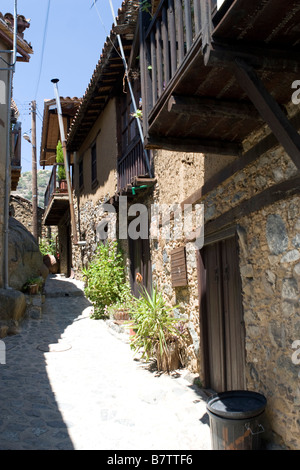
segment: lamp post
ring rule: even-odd
[[[32,144],[32,203],[33,211],[32,215],[33,227],[33,235],[38,242],[38,228],[37,205],[37,173],[36,150],[36,102],[32,100],[32,109],[31,107],[32,115],[32,126],[31,133],[32,141],[27,133],[23,134],[23,138],[27,141]]]

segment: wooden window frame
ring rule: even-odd
[[[98,183],[97,176],[97,146],[95,141],[91,146],[91,181],[93,190],[97,185]]]

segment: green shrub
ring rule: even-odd
[[[107,310],[109,306],[123,301],[125,302],[130,294],[130,288],[127,282],[126,282],[122,256],[118,249],[117,243],[109,241],[105,245],[101,244],[98,245],[95,255],[87,268],[83,269],[83,274],[86,281],[85,294],[94,305],[94,314],[91,316],[96,319],[107,317]]]
[[[174,318],[173,314],[174,308],[167,306],[162,294],[157,291],[154,287],[150,295],[144,287],[141,292],[140,298],[135,298],[134,303],[132,303],[131,316],[134,322],[134,328],[136,333],[131,342],[131,348],[137,351],[142,350],[142,357],[146,357],[147,361],[152,356],[156,354],[158,346],[161,354],[167,351],[168,344],[179,340],[181,333],[178,318]]]
[[[40,243],[39,244],[39,249],[42,255],[44,256],[48,254],[55,256],[56,256],[56,243],[54,239],[52,238],[48,239],[41,239]]]

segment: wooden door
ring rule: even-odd
[[[131,278],[131,283],[132,291],[135,296],[139,296],[140,289],[139,285],[136,281],[136,277],[138,273],[142,275],[142,284],[150,293],[151,285],[151,270],[150,249],[149,240],[138,238],[136,241],[130,238],[128,239],[129,243],[130,264]]]
[[[207,386],[218,392],[236,389],[243,389],[245,385],[244,376],[244,358],[245,354],[244,339],[244,331],[241,290],[238,255],[236,238],[232,237],[206,246],[201,252],[201,260],[203,268],[202,283],[205,279],[205,302],[201,302],[202,307],[203,325],[205,325],[206,346],[204,352],[206,361],[206,369],[208,377]]]
[[[243,389],[245,385],[244,374],[245,348],[244,327],[240,276],[239,269],[239,263],[236,239],[233,237],[221,242],[222,257],[223,281],[223,305],[224,325],[225,347],[225,368],[226,390]]]

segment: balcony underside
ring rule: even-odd
[[[182,77],[168,95],[163,96],[149,117],[148,137],[146,140],[147,148],[165,148],[170,150],[179,145],[177,139],[181,141],[180,150],[209,153],[216,153],[232,155],[238,154],[242,147],[242,142],[254,131],[259,129],[264,124],[250,101],[246,99],[245,95],[236,82],[234,75],[229,69],[218,67],[213,68],[201,66],[202,57],[198,57],[190,68],[190,72],[186,78]],[[273,73],[266,72],[261,74],[262,81],[267,84],[266,88],[273,96],[278,103],[285,105],[289,103],[291,98],[291,83],[297,79],[297,74]],[[201,77],[201,73],[205,73],[205,78]],[[194,105],[190,104],[194,98]]]
[[[62,194],[53,194],[48,205],[45,209],[43,224],[47,226],[53,226],[58,225],[61,219],[65,214],[68,209],[69,211],[69,201],[68,194]]]
[[[11,169],[11,189],[12,191],[16,191],[17,189],[18,183],[21,176],[21,167],[12,166]]]
[[[215,19],[212,37],[213,42],[207,53],[203,55],[201,34],[194,42],[184,60],[148,115],[148,130],[145,141],[147,148],[162,148],[172,150],[198,152],[226,155],[241,155],[243,151],[243,143],[248,136],[266,124],[266,120],[243,85],[243,81],[237,72],[240,60],[253,71],[265,90],[275,101],[285,116],[287,112],[286,107],[291,104],[292,83],[300,78],[300,54],[299,41],[300,5],[294,0],[287,1],[284,5],[278,0],[271,0],[271,2],[236,0],[224,2],[223,6],[232,5],[222,18],[222,8]]]

